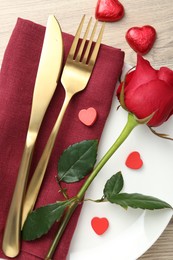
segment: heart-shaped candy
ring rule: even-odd
[[[95,16],[97,20],[108,22],[113,22],[121,19],[124,15],[124,8],[122,4],[117,0],[98,0],[95,12]]]
[[[97,235],[102,235],[107,230],[109,226],[109,222],[108,222],[107,218],[103,218],[95,217],[91,220],[91,225],[93,229]]]
[[[156,31],[153,26],[148,25],[144,25],[146,26],[138,27],[133,27],[128,30],[125,37],[126,37],[126,39],[131,48],[136,52],[142,55],[144,55],[148,53],[151,49],[156,39]]]
[[[84,109],[80,110],[80,111],[78,115],[80,121],[87,126],[90,126],[94,124],[96,120],[97,116],[97,112],[95,108],[91,107],[87,109]]]
[[[140,153],[136,151],[135,151],[131,153],[130,153],[127,158],[125,163],[128,168],[135,169],[140,169],[142,167],[143,163],[143,162],[140,156]]]

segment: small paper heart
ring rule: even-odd
[[[140,156],[140,153],[136,151],[135,151],[131,153],[130,153],[127,158],[125,163],[128,168],[135,169],[139,169],[143,166],[143,162]]]
[[[103,218],[95,217],[91,220],[91,225],[93,229],[97,235],[101,235],[108,229],[109,225],[109,220],[108,222],[107,218]]]
[[[146,25],[142,27],[133,27],[128,30],[125,37],[126,37],[126,39],[131,48],[136,52],[142,55],[144,55],[148,53],[151,49],[156,39],[156,31],[153,26],[148,25]]]
[[[87,109],[84,109],[80,110],[80,111],[78,115],[80,121],[87,126],[90,126],[94,124],[96,120],[97,116],[97,112],[95,108],[91,107]]]
[[[121,19],[124,15],[124,8],[122,4],[117,0],[98,0],[95,12],[95,16],[97,20],[108,22],[113,22]]]

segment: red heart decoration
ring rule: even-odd
[[[125,37],[126,37],[126,39],[131,48],[136,52],[142,55],[144,55],[148,53],[152,47],[156,39],[156,31],[153,26],[148,25],[146,25],[142,27],[133,27],[128,30]]]
[[[117,0],[98,0],[95,12],[95,15],[96,19],[101,20],[99,21],[113,22],[121,19],[124,15],[124,8],[122,4]]]
[[[80,121],[84,124],[88,126],[90,126],[94,124],[96,120],[97,116],[97,110],[96,112],[95,108],[91,107],[87,109],[84,109],[80,110],[80,111],[78,115]]]
[[[125,163],[128,168],[135,169],[140,169],[142,167],[143,163],[143,162],[140,156],[139,152],[135,151],[131,153],[130,153],[128,157],[127,158]]]
[[[108,222],[107,218],[103,218],[95,217],[91,220],[91,225],[96,234],[101,235],[107,230],[109,226],[109,222]]]

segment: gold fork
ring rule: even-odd
[[[104,28],[104,23],[101,28],[96,42],[92,53],[90,53],[93,40],[96,30],[97,24],[97,20],[93,29],[88,43],[85,52],[84,50],[91,23],[92,17],[89,21],[84,36],[77,54],[76,53],[80,35],[83,27],[85,16],[84,15],[80,23],[78,28],[70,50],[67,59],[65,66],[62,73],[61,80],[65,90],[65,99],[59,115],[50,135],[46,145],[39,162],[34,173],[28,188],[24,202],[23,210],[22,223],[22,228],[28,214],[33,208],[45,173],[48,163],[56,138],[57,134],[65,112],[70,101],[73,95],[81,91],[86,87],[91,75],[99,50],[103,34]]]

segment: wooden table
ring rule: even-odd
[[[121,2],[125,8],[125,17],[120,21],[113,23],[107,23],[103,41],[106,44],[120,48],[126,52],[125,62],[134,65],[136,62],[136,53],[130,48],[125,39],[125,34],[128,29],[133,26],[140,26],[148,24],[154,26],[157,32],[157,39],[151,51],[146,56],[146,57],[156,69],[164,65],[173,69],[173,7],[172,0],[142,0],[138,1],[134,0],[121,0]],[[27,0],[0,0],[0,65],[2,61],[4,52],[17,18],[20,17],[34,21],[41,24],[45,25],[49,14],[54,14],[60,22],[63,31],[74,34],[82,15],[84,14],[88,17],[95,15],[95,7],[98,0]],[[143,260],[173,260],[173,220],[171,220],[168,226],[156,243],[141,257],[138,259]]]

